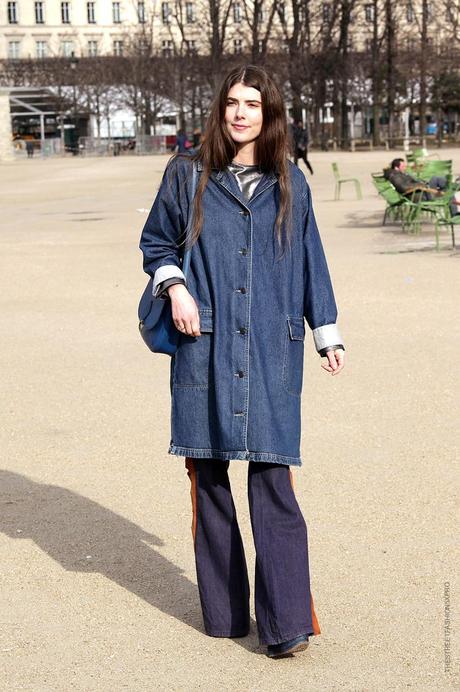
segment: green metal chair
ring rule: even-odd
[[[341,185],[350,182],[354,182],[357,197],[360,201],[362,198],[361,186],[357,178],[341,178],[339,172],[337,163],[332,163],[332,167],[335,179],[335,187],[334,200],[340,200],[340,195]]]
[[[436,224],[439,219],[445,219],[448,213],[449,199],[448,195],[430,200],[424,200],[421,191],[413,191],[410,201],[412,208],[408,217],[408,227],[409,232],[419,233],[421,230],[421,224],[423,220],[427,219],[432,221]]]
[[[418,171],[418,178],[427,182],[434,176],[440,176],[448,178],[451,178],[452,174],[452,160],[432,160],[428,161],[424,161]]]
[[[385,209],[382,225],[386,226],[387,219],[391,219],[395,221],[403,221],[402,209],[402,205],[406,202],[405,198],[400,195],[389,181],[386,180],[382,175],[380,180],[375,176],[373,176],[373,183],[378,193],[385,201],[387,205]]]
[[[440,157],[438,153],[428,153],[428,150],[424,147],[416,149],[412,152],[412,153],[416,161],[420,159],[426,160],[427,159],[440,159]]]
[[[439,236],[440,226],[450,226],[451,231],[452,243],[452,248],[455,249],[456,247],[455,232],[455,226],[460,226],[460,214],[452,216],[449,203],[448,205],[447,203],[445,211],[446,213],[444,217],[438,217],[435,224],[436,246],[436,250],[439,251]]]

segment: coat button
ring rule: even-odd
[[[240,370],[240,371],[237,372],[237,374],[239,378],[243,378],[244,376],[244,372]]]
[[[245,329],[247,328],[241,327],[238,331],[240,334],[245,335],[247,330]]]
[[[238,290],[243,294],[247,293],[246,292],[246,288],[244,287],[242,287]]]
[[[243,248],[239,251],[243,256],[247,255],[248,251],[247,248]]]

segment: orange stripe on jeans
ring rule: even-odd
[[[312,624],[314,635],[318,635],[322,633],[321,632],[319,624],[314,607],[313,599],[310,591],[310,600],[312,619]],[[295,491],[294,484],[294,480],[292,471],[289,467],[289,474],[291,486],[294,492]]]
[[[187,473],[190,479],[191,483],[191,489],[190,491],[192,503],[192,526],[191,526],[194,545],[196,540],[197,512],[197,492],[196,471],[195,464],[192,458],[185,457],[185,465],[187,469]]]

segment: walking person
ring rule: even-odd
[[[300,158],[303,160],[311,175],[313,175],[313,170],[308,158],[308,144],[309,142],[307,129],[303,127],[303,124],[301,120],[297,121],[294,120],[291,125],[291,135],[293,143],[293,156],[295,165],[298,165],[298,159]]]
[[[184,129],[179,129],[177,132],[175,146],[174,151],[180,154],[186,153],[190,149],[192,145],[188,139],[186,133]]]
[[[34,144],[32,140],[26,140],[26,147],[27,157],[29,158],[33,158],[34,154]]]
[[[306,524],[294,494],[291,466],[300,466],[300,415],[306,317],[324,370],[335,376],[343,369],[344,351],[336,323],[337,311],[331,282],[312,207],[310,191],[303,174],[288,159],[289,144],[285,108],[280,91],[262,67],[248,66],[230,71],[214,99],[200,150],[194,157],[175,155],[168,165],[141,237],[145,271],[153,277],[154,294],[170,300],[174,324],[181,334],[178,350],[171,360],[170,378],[172,401],[170,454],[184,457],[191,484],[193,541],[199,592],[206,634],[216,637],[245,637],[249,631],[249,584],[245,556],[228,475],[230,460],[247,461],[249,509],[256,551],[255,606],[259,639],[270,657],[281,657],[306,648],[309,636],[321,634],[311,595]],[[190,268],[186,277],[181,270],[182,241],[192,206],[194,211]],[[191,198],[189,181],[193,164],[198,168],[199,180],[195,198]]]

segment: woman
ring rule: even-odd
[[[343,367],[343,348],[336,324],[337,311],[328,270],[313,213],[309,188],[302,173],[287,158],[289,146],[284,104],[278,88],[261,67],[249,66],[232,71],[225,79],[213,103],[200,152],[195,156],[200,178],[195,199],[191,263],[186,280],[180,269],[180,246],[192,206],[190,195],[191,159],[176,156],[168,166],[142,235],[140,246],[144,254],[144,270],[154,277],[154,293],[170,297],[174,324],[182,335],[178,349],[171,362],[172,432],[169,454],[184,456],[191,483],[193,515],[192,525],[198,584],[206,633],[218,637],[243,637],[249,632],[249,588],[245,557],[227,472],[230,460],[247,460],[250,515],[256,550],[255,603],[259,637],[269,656],[280,657],[306,648],[309,636],[320,632],[310,592],[306,525],[294,495],[290,466],[300,466],[300,411],[306,317],[326,371],[335,376]]]

